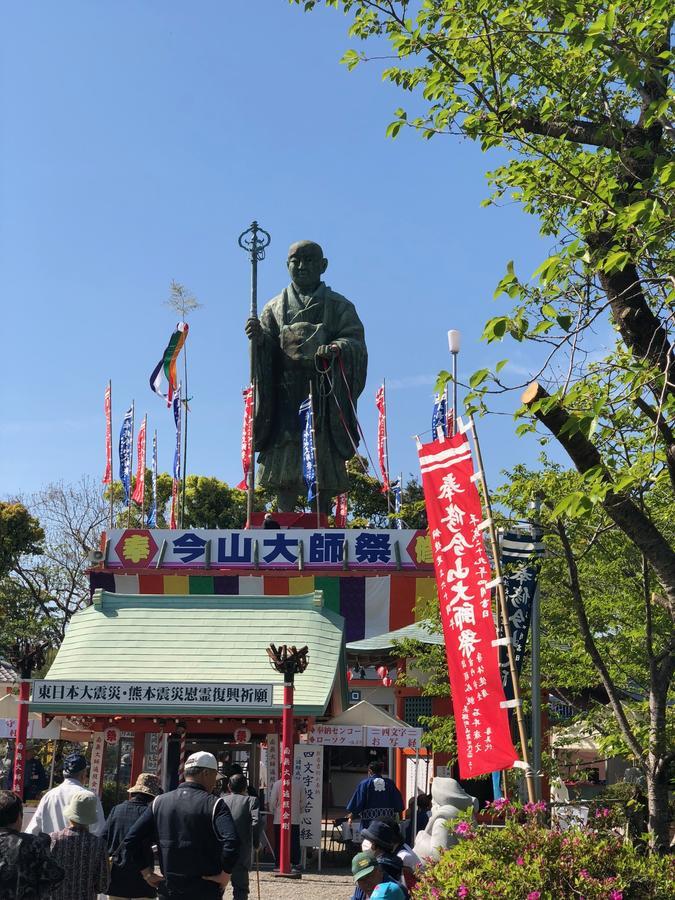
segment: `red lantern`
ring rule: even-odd
[[[347,671],[346,675],[348,682],[351,682],[354,676],[353,670],[348,668]]]
[[[386,666],[382,665],[380,665],[376,670],[379,677],[383,679],[388,675],[388,670]]]
[[[382,681],[384,686],[387,687],[391,687],[394,683],[393,679],[387,676],[382,679]]]

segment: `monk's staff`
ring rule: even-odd
[[[270,235],[254,220],[249,228],[238,237],[238,245],[249,254],[251,265],[251,292],[249,318],[257,320],[257,263],[265,258],[265,249],[270,243]],[[251,441],[247,491],[247,528],[251,528],[255,486],[255,418],[257,398],[256,393],[256,381],[255,377],[256,363],[255,357],[257,340],[257,335],[250,335],[250,376],[252,411],[252,416],[250,429]]]

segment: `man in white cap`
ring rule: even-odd
[[[219,900],[223,889],[228,883],[239,853],[239,840],[230,811],[222,798],[213,795],[218,773],[216,758],[209,752],[195,752],[187,759],[185,765],[185,782],[172,791],[156,798],[125,836],[123,853],[126,861],[137,861],[140,868],[147,856],[148,849],[153,843],[159,847],[159,860],[162,876],[156,875],[152,867],[141,868],[141,873],[149,884],[156,885],[165,882],[163,895],[171,900]]]
[[[88,790],[84,785],[87,776],[88,764],[84,754],[73,752],[63,759],[63,782],[43,795],[25,833],[36,834],[43,832],[49,834],[68,828],[69,821],[65,813],[65,809],[73,795]],[[100,835],[105,831],[105,818],[100,799],[96,796],[96,818],[90,829],[93,834]]]

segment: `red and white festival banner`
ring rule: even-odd
[[[146,449],[147,416],[145,416],[138,432],[137,445],[137,466],[136,479],[134,489],[132,496],[132,500],[140,506],[144,505],[145,487]]]
[[[386,406],[385,388],[384,384],[376,391],[376,405],[378,412],[377,447],[379,465],[382,473],[383,485],[382,492],[387,493],[390,488],[389,475],[387,457],[387,439]]]
[[[348,505],[348,493],[344,493],[337,496],[336,500],[335,521],[335,527],[341,529],[346,528],[347,523]]]
[[[482,513],[478,492],[472,477],[474,473],[469,442],[463,433],[419,447],[419,455],[445,642],[456,728],[460,778],[469,778],[511,767],[518,758],[511,738],[505,697],[500,674],[496,630],[491,607],[491,573],[483,542]]]
[[[106,465],[102,483],[106,485],[112,483],[112,420],[111,397],[111,383],[109,383],[105,392],[104,407],[106,422]]]
[[[244,414],[241,445],[241,457],[244,476],[242,480],[236,487],[241,490],[247,490],[252,453],[253,425],[253,386],[249,386],[243,390],[244,406]]]
[[[177,529],[177,520],[178,498],[179,485],[180,483],[178,479],[174,478],[172,482],[172,488],[170,512],[170,520],[169,527],[173,530]]]

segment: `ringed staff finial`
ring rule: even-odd
[[[271,242],[270,234],[259,226],[255,219],[249,228],[240,234],[238,241],[239,246],[249,254],[252,268],[251,294],[250,317],[257,317],[257,263],[265,258],[265,250]]]

